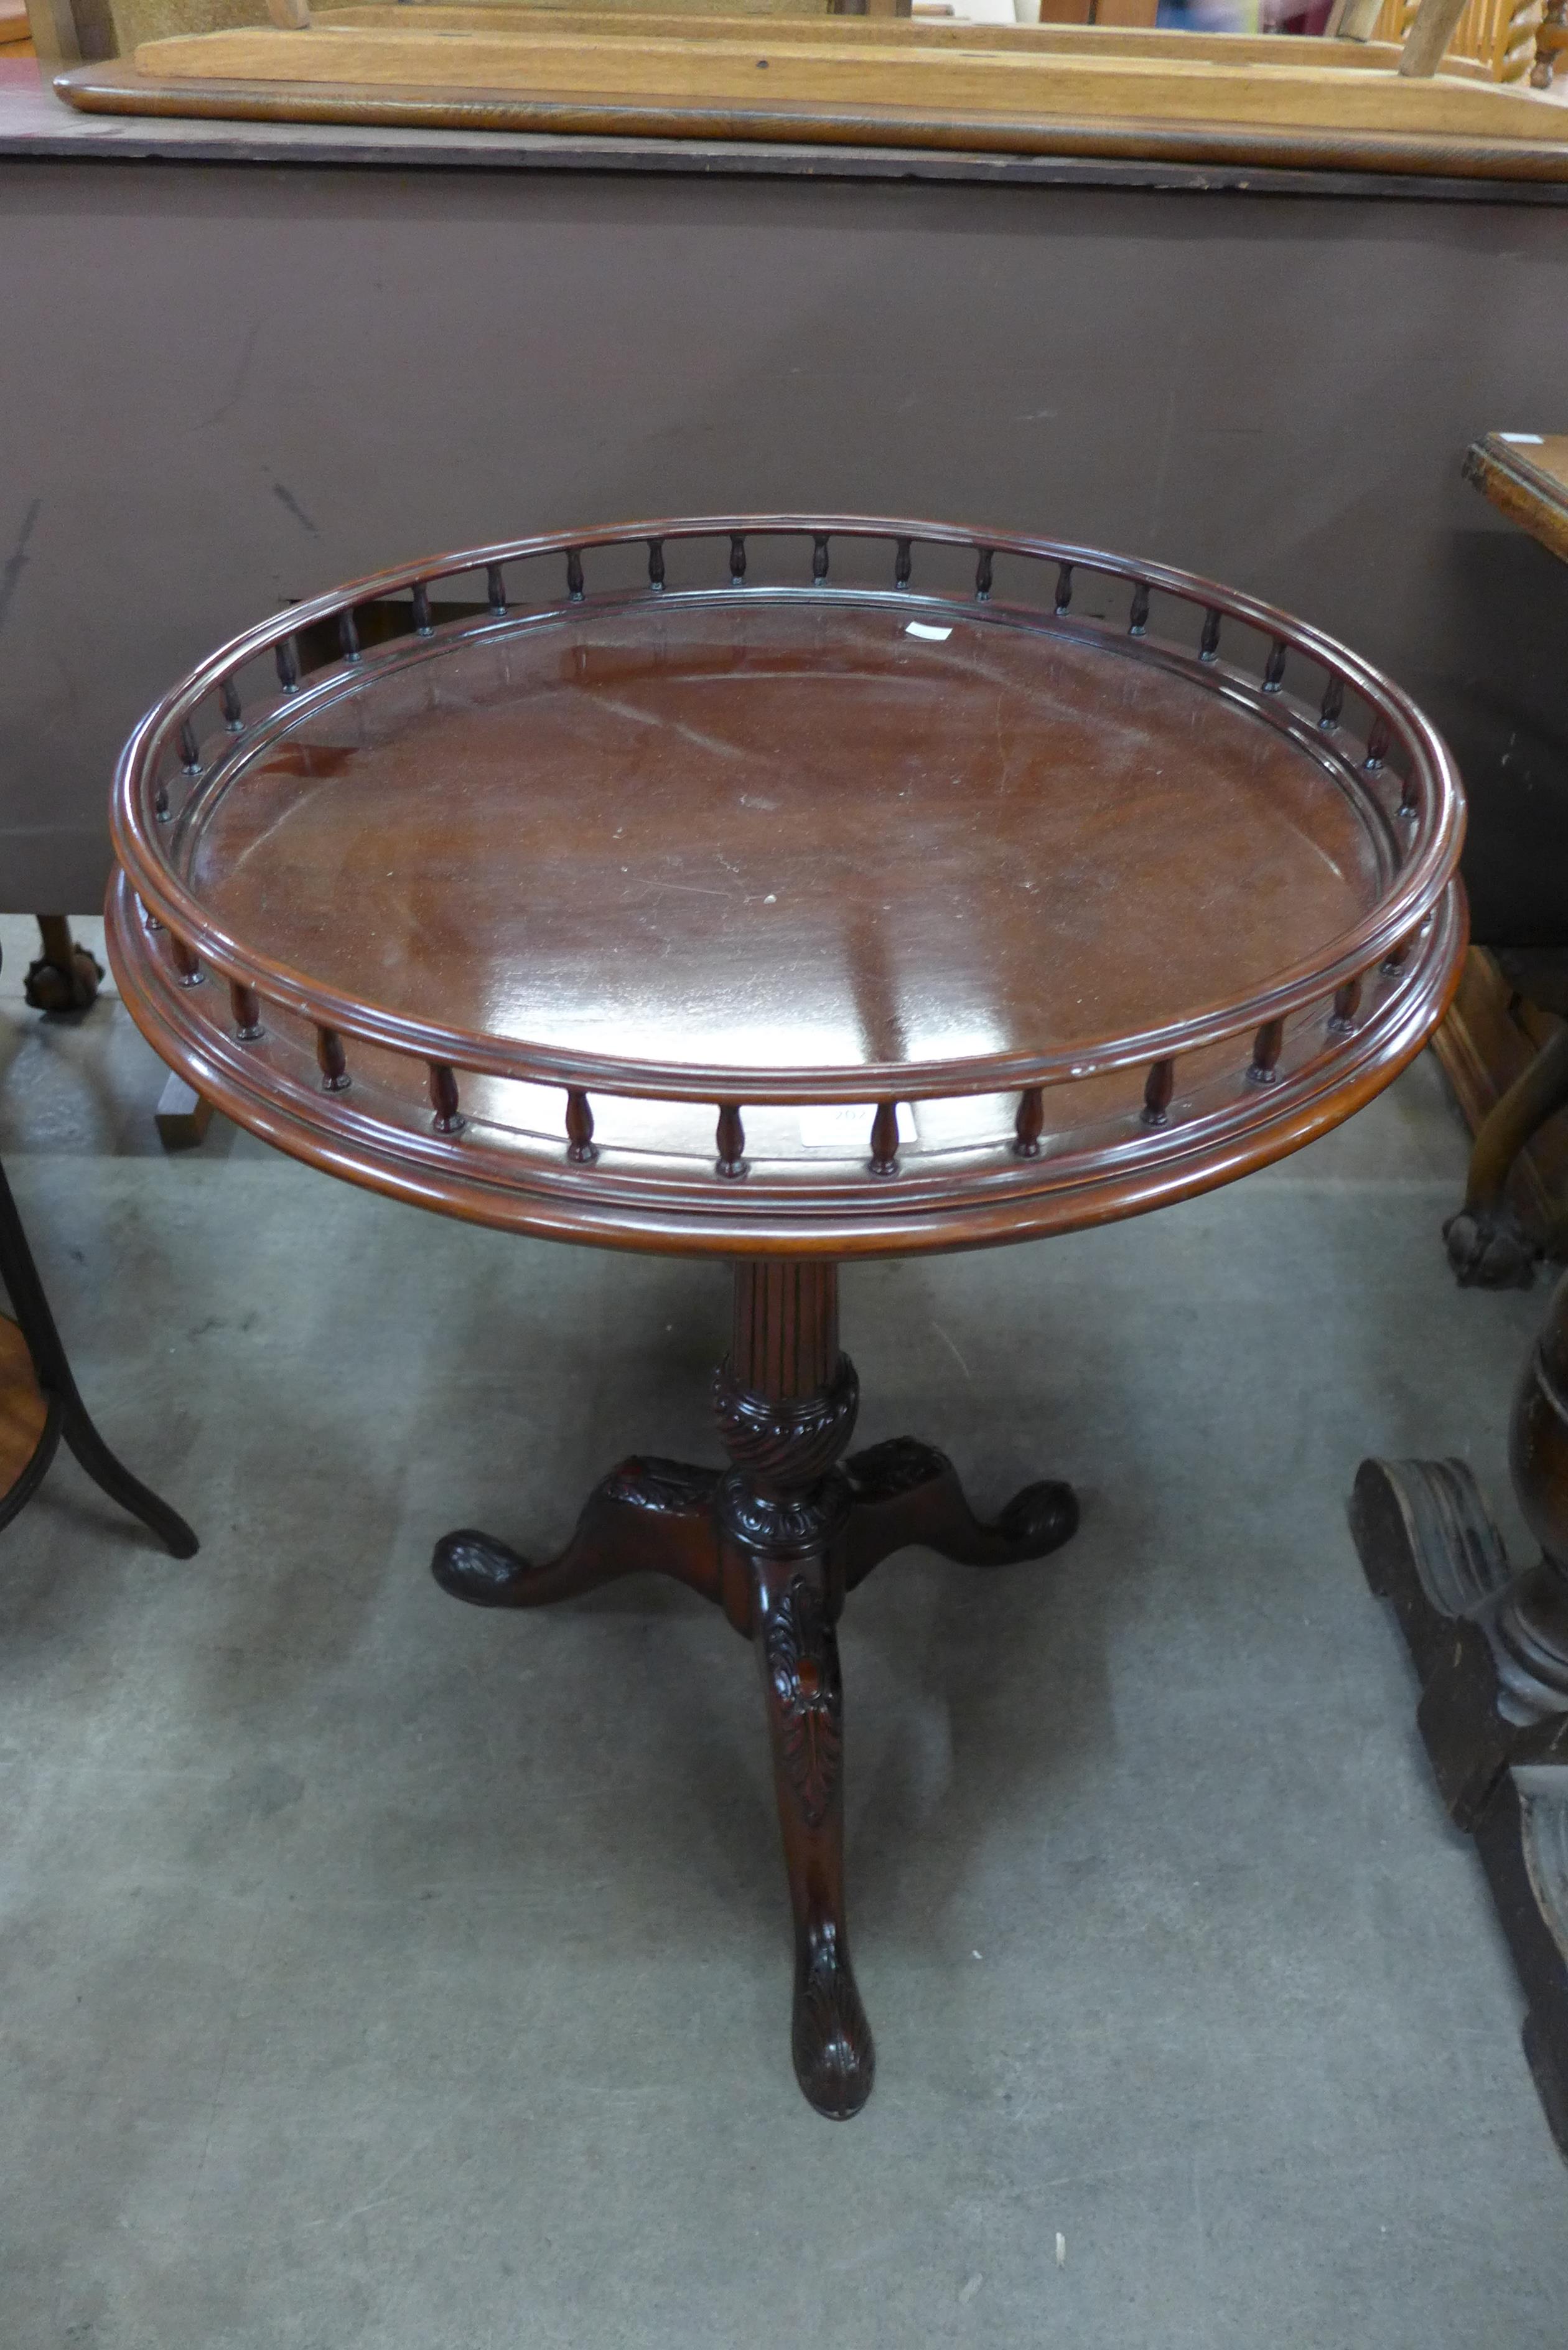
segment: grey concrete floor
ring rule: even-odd
[[[846,1336],[863,1375],[865,1441],[907,1429],[946,1443],[987,1502],[1048,1471],[1079,1482],[1084,1529],[1056,1561],[981,1576],[914,1552],[883,1567],[846,1613],[851,1915],[880,2078],[863,2117],[828,2126],[798,2099],[788,2064],[788,1932],[754,1670],[734,1635],[688,1594],[639,1583],[535,1617],[493,1619],[444,1599],[425,1572],[432,1536],[467,1520],[539,1546],[563,1536],[591,1477],[631,1446],[709,1457],[704,1384],[726,1323],[722,1271],[504,1240],[337,1186],[219,1125],[195,1155],[161,1158],[149,1123],[162,1074],[112,1000],[75,1025],[37,1019],[16,1001],[26,926],[11,924],[0,1018],[0,1140],[90,1403],[111,1441],[197,1524],[200,1558],[171,1563],[64,1462],[0,1544],[0,2340],[7,2350],[613,2350],[616,2345],[1059,2345],[1091,2350],[1561,2350],[1568,2323],[1568,2189],[1519,2053],[1519,1997],[1470,1851],[1445,1825],[1416,1742],[1404,1649],[1359,1576],[1343,1505],[1363,1452],[1462,1453],[1502,1503],[1507,1398],[1544,1298],[1459,1294],[1437,1239],[1463,1168],[1465,1139],[1429,1061],[1341,1133],[1272,1172],[1157,1217],[1038,1247],[847,1273]]]

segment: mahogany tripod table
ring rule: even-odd
[[[152,1044],[205,1096],[283,1149],[351,1180],[471,1220],[549,1237],[732,1260],[734,1336],[712,1391],[726,1470],[631,1456],[597,1486],[565,1551],[537,1565],[483,1533],[447,1534],[432,1564],[446,1590],[484,1607],[534,1607],[640,1569],[663,1572],[719,1604],[760,1659],[795,1933],[793,2057],[804,2094],[825,2115],[849,2116],[870,2092],[873,2048],[846,1939],[842,1860],[843,1700],[835,1626],[847,1591],[912,1543],[982,1567],[1044,1556],[1075,1531],[1072,1489],[1036,1482],[984,1524],[940,1451],[902,1438],[848,1457],[858,1385],[837,1336],[841,1260],[1019,1241],[1134,1213],[1226,1181],[1307,1142],[1367,1101],[1419,1050],[1448,1003],[1464,944],[1459,786],[1444,744],[1404,694],[1344,648],[1261,603],[1184,574],[1064,546],[907,522],[772,517],[666,523],[496,546],[380,575],[291,610],[216,652],[149,713],[126,748],[116,786],[109,949],[123,995]]]

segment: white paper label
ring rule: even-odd
[[[876,1113],[876,1104],[805,1105],[800,1111],[800,1140],[806,1148],[834,1148],[850,1150],[869,1149],[872,1125]],[[900,1144],[906,1144],[912,1139],[908,1105],[900,1104],[897,1111]]]
[[[942,641],[951,636],[952,629],[948,626],[937,626],[912,621],[907,624],[905,633],[922,639],[932,641]]]
[[[1543,445],[1543,436],[1535,433],[1502,432],[1497,436],[1501,441],[1513,444]]]

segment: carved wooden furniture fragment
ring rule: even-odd
[[[1535,56],[1530,76],[1532,86],[1541,91],[1552,88],[1558,58],[1568,49],[1568,0],[1548,0],[1537,31]]]
[[[1071,1535],[1077,1504],[1063,1482],[1028,1484],[992,1524],[976,1517],[945,1457],[911,1438],[848,1454],[859,1391],[838,1336],[837,1264],[846,1258],[1011,1242],[1137,1212],[1229,1180],[1300,1146],[1367,1101],[1423,1045],[1448,1003],[1464,946],[1458,785],[1441,741],[1403,694],[1344,648],[1256,600],[1164,567],[1009,534],[854,517],[756,516],[549,536],[407,567],[293,609],[220,650],[151,712],[128,744],[116,785],[109,951],[127,1003],[164,1057],[240,1122],[329,1172],[475,1221],[556,1238],[722,1256],[734,1263],[733,1334],[712,1393],[725,1469],[631,1456],[597,1486],[561,1555],[540,1563],[473,1529],[443,1536],[431,1564],[443,1587],[479,1606],[526,1608],[650,1569],[713,1600],[758,1654],[795,1931],[794,2068],[818,2111],[851,2114],[871,2086],[871,2038],[849,1960],[842,1879],[843,1696],[835,1627],[846,1596],[884,1557],[913,1543],[983,1568],[1044,1556]]]
[[[1462,1285],[1529,1286],[1542,1246],[1560,1244],[1563,1204],[1542,1232],[1529,1230],[1508,1196],[1515,1164],[1548,1119],[1568,1104],[1568,1031],[1549,1034],[1535,1055],[1492,1103],[1477,1125],[1463,1205],[1444,1227],[1450,1263]],[[1556,555],[1568,561],[1568,437],[1492,433],[1472,445],[1466,457],[1465,474],[1501,510]],[[1497,958],[1519,990],[1548,1014],[1568,1014],[1568,973],[1562,953],[1546,951]],[[1479,1088],[1465,1066],[1465,1040],[1458,1039],[1443,1055],[1468,1109]],[[1484,972],[1466,993],[1483,1005],[1488,993]]]
[[[1511,1468],[1516,1498],[1542,1553],[1535,1565],[1514,1567],[1468,1465],[1461,1461],[1364,1461],[1351,1502],[1351,1526],[1371,1588],[1392,1604],[1423,1687],[1417,1719],[1441,1794],[1454,1822],[1474,1837],[1528,2002],[1523,2044],[1557,2146],[1568,2158],[1568,1284],[1561,1285],[1516,1393],[1511,1430]]]

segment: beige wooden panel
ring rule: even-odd
[[[1559,112],[1525,90],[1452,78],[1412,79],[1305,62],[1226,64],[1217,60],[924,47],[865,39],[818,44],[801,40],[767,44],[765,36],[694,43],[680,37],[613,37],[536,27],[504,32],[367,31],[324,24],[307,32],[240,30],[143,44],[135,54],[138,70],[155,78],[312,84],[343,89],[477,90],[740,109],[789,106],[877,106],[945,118],[984,117],[1197,122],[1537,140],[1560,129]]]

